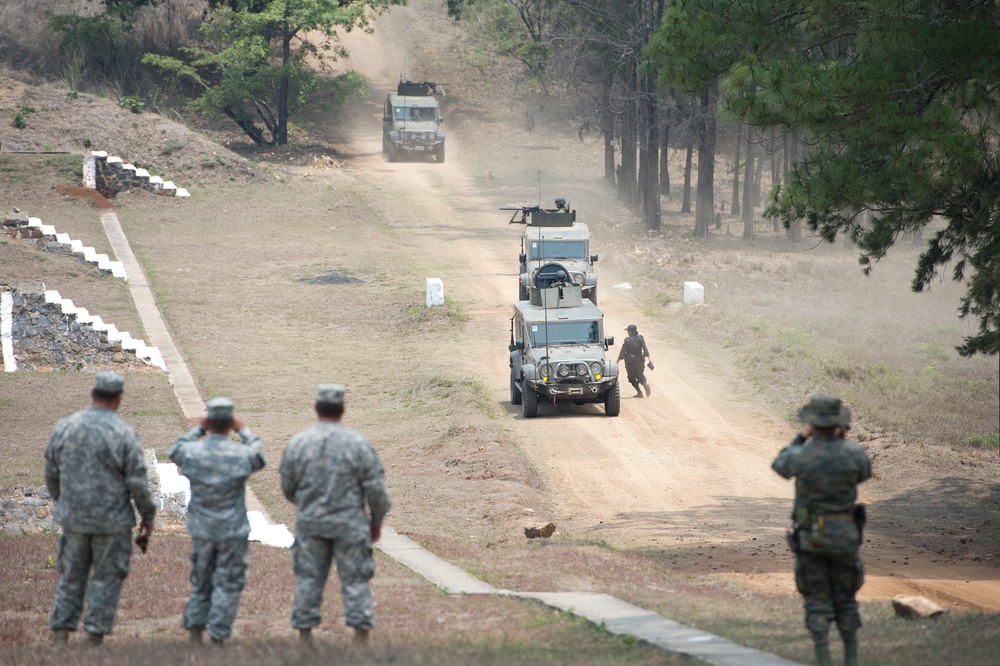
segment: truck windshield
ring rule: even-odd
[[[416,107],[404,106],[394,108],[395,116],[396,120],[425,121],[431,121],[435,120],[435,110],[430,107]]]
[[[547,326],[543,323],[534,323],[529,325],[532,338],[533,346],[580,344],[595,344],[599,342],[599,327],[597,321],[583,321],[581,322],[550,322]],[[549,337],[546,343],[546,329]]]
[[[577,241],[571,240],[533,240],[529,242],[530,256],[531,260],[548,259],[587,259],[586,241],[582,240]]]

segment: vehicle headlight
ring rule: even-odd
[[[547,382],[550,376],[552,376],[552,366],[549,364],[543,364],[539,369],[542,379]]]
[[[561,365],[558,369],[557,374],[560,378],[564,378],[568,376],[571,372],[572,366],[566,365]]]
[[[585,363],[581,363],[576,365],[576,375],[583,377],[587,376],[588,372],[588,365]]]
[[[573,283],[578,285],[582,285],[584,280],[584,275],[581,273],[573,273],[571,277]]]
[[[603,363],[594,361],[590,365],[590,370],[593,375],[596,379],[600,379],[603,373],[604,368]]]

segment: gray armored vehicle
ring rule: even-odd
[[[511,322],[510,357],[510,399],[512,404],[520,404],[525,418],[537,417],[539,399],[557,405],[559,400],[570,401],[576,404],[603,403],[606,416],[618,416],[620,411],[619,369],[617,363],[605,354],[614,342],[613,336],[604,337],[603,314],[593,303],[583,298],[580,287],[558,282],[547,288],[529,288],[529,300],[516,302]]]
[[[445,135],[439,128],[442,121],[438,100],[435,96],[439,94],[438,87],[442,84],[431,82],[414,82],[400,80],[395,93],[388,93],[385,103],[383,121],[382,151],[390,162],[394,162],[405,156],[420,155],[433,155],[440,164],[445,158]]]
[[[528,300],[531,287],[546,288],[555,282],[557,273],[564,271],[571,285],[579,287],[585,297],[597,305],[597,278],[594,265],[598,259],[598,254],[590,254],[590,234],[586,224],[576,223],[576,211],[567,210],[564,199],[556,199],[558,208],[554,210],[537,207],[502,208],[515,211],[510,222],[524,224],[525,228],[521,238],[521,252],[519,256],[519,301]]]

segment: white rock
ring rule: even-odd
[[[430,308],[434,306],[443,306],[445,303],[443,281],[439,278],[426,278],[426,307]]]
[[[704,304],[704,288],[700,283],[694,282],[684,282],[684,305]]]

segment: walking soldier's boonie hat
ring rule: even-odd
[[[110,371],[103,371],[96,374],[95,378],[94,389],[103,393],[110,394],[122,393],[124,390],[124,377],[118,373]]]
[[[637,333],[637,325],[633,324],[629,324],[626,328],[625,330],[628,331],[636,331]]]
[[[219,420],[233,418],[235,404],[231,399],[223,397],[216,397],[206,402],[207,417],[212,420]]]
[[[317,393],[317,403],[333,405],[343,405],[346,388],[341,385],[330,384],[326,385],[319,385]]]
[[[817,395],[812,397],[808,403],[799,410],[799,417],[804,423],[808,423],[816,427],[827,428],[843,425],[842,402],[839,398],[821,395]]]

